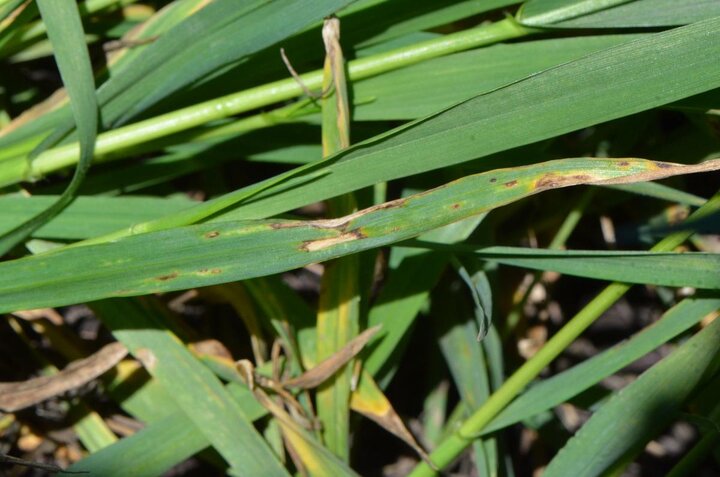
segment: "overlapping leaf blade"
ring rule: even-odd
[[[720,340],[720,319],[715,321],[685,343],[672,354],[656,365],[609,400],[580,430],[556,456],[547,467],[545,474],[551,477],[568,475],[589,476],[603,475],[626,451],[642,446],[668,423],[695,387],[701,383],[716,357]]]
[[[459,163],[649,109],[720,86],[720,62],[713,61],[720,53],[720,17],[641,39],[599,52],[466,101],[430,117],[412,123],[350,148],[323,164],[329,173],[307,184],[302,177],[289,180],[281,186],[259,194],[241,208],[225,216],[229,219],[266,217],[384,180],[389,180]]]
[[[38,0],[38,6],[48,31],[48,35],[54,46],[54,55],[64,83],[71,101],[70,106],[75,124],[77,128],[80,146],[80,158],[71,182],[58,200],[42,212],[8,231],[0,239],[0,256],[1,256],[66,207],[74,198],[91,164],[98,125],[98,109],[92,68],[84,37],[84,33],[76,2],[72,0]]]
[[[666,313],[661,320],[624,342],[566,371],[546,380],[540,382],[519,397],[499,414],[482,432],[489,433],[513,424],[568,400],[606,377],[631,363],[675,336],[687,330],[713,311],[720,309],[720,298],[694,298],[684,300]]]
[[[193,423],[196,431],[204,435],[239,475],[289,475],[243,413],[242,408],[230,397],[218,379],[189,352],[176,336],[163,326],[163,320],[155,316],[151,306],[128,301],[116,300],[95,303],[94,307],[117,338],[127,346],[144,364],[146,368],[161,384]]]
[[[720,15],[720,4],[713,0],[688,0],[681,2],[670,0],[597,0],[583,1],[574,0],[544,1],[532,0],[524,6],[519,17],[520,21],[529,25],[536,26],[571,28],[595,28],[660,27],[681,25],[691,23]],[[592,8],[593,4],[597,6],[596,10],[577,15],[584,8]]]
[[[77,247],[0,264],[0,310],[8,311],[39,306],[56,306],[114,296],[126,296],[209,285],[271,274],[396,242],[551,188],[614,179],[645,180],[683,171],[683,167],[661,167],[655,162],[642,160],[576,159],[549,162],[527,167],[501,170],[470,176],[429,192],[370,208],[341,220],[317,221],[262,221],[209,223],[132,236],[115,242]],[[678,255],[671,258],[681,262],[685,256]],[[417,215],[425,217],[425,221],[416,221]]]

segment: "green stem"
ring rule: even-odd
[[[430,459],[438,469],[445,468],[467,447],[474,441],[484,428],[495,417],[529,384],[589,326],[629,290],[631,284],[613,283],[607,287],[566,324],[563,328],[552,337],[539,352],[524,364],[478,409],[456,431],[431,453]],[[680,245],[692,235],[694,231],[681,231],[668,236],[656,244],[651,250],[655,252],[668,252]],[[720,210],[720,191],[704,205],[689,217],[695,219]],[[426,462],[420,462],[409,477],[433,476],[437,474]]]
[[[294,78],[287,78],[184,108],[103,133],[98,136],[95,149],[95,161],[110,160],[114,152],[196,127],[214,121],[297,97],[303,95],[303,88]],[[348,67],[348,79],[356,81],[437,57],[530,34],[538,31],[518,24],[513,18],[471,29],[349,62]],[[19,181],[37,179],[47,174],[75,164],[80,156],[77,142],[46,151],[38,156],[29,165],[25,156],[6,160],[19,162],[3,169],[0,179],[0,186],[8,185]],[[320,89],[322,82],[322,69],[299,76],[308,89]]]

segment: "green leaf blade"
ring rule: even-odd
[[[720,341],[720,320],[716,320],[685,343],[672,354],[656,365],[618,393],[592,417],[554,458],[544,473],[549,477],[572,475],[588,477],[601,475],[628,451],[643,445],[667,424],[694,388],[701,383],[704,375],[717,355]]]
[[[76,2],[72,0],[38,0],[39,9],[47,28],[47,33],[54,48],[55,59],[70,99],[70,106],[78,132],[80,147],[80,158],[71,182],[57,201],[38,215],[19,225],[0,238],[0,257],[61,211],[73,200],[91,164],[98,127],[98,110],[93,71],[85,41],[84,32]]]

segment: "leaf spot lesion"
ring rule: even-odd
[[[358,229],[354,229],[350,231],[345,232],[333,237],[304,241],[300,248],[300,250],[307,252],[312,252],[328,248],[340,244],[366,238],[367,236]]]
[[[168,274],[162,275],[156,277],[156,280],[161,281],[167,281],[172,280],[178,277],[180,275],[176,272],[173,272]]]
[[[213,275],[217,275],[222,273],[222,269],[218,268],[214,268],[208,269],[209,268],[204,268],[197,271],[198,275],[204,276]]]

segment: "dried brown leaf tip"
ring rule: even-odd
[[[337,372],[344,365],[358,354],[367,343],[379,330],[381,326],[376,326],[366,330],[349,342],[340,350],[300,376],[283,382],[283,387],[297,387],[307,389],[316,387]]]
[[[86,358],[72,362],[63,370],[52,376],[43,376],[20,382],[14,382],[0,383],[0,409],[6,412],[13,412],[25,408],[84,385],[101,375],[114,366],[127,355],[127,349],[120,343],[116,342],[105,346],[97,352]]]
[[[195,353],[201,355],[206,355],[219,358],[224,360],[231,361],[233,358],[231,353],[223,343],[215,339],[205,339],[190,344],[190,349]]]
[[[646,181],[650,181],[657,180],[678,175],[708,172],[720,170],[720,159],[713,159],[697,164],[688,165],[662,162],[651,162],[652,166],[644,171],[617,178],[595,181],[594,182],[598,184],[625,184]]]
[[[434,469],[437,469],[430,459],[426,452],[408,429],[387,398],[369,374],[364,371],[361,376],[361,383],[357,390],[352,394],[351,401],[351,406],[353,410],[372,420],[389,432],[402,440],[415,450],[420,457]]]

